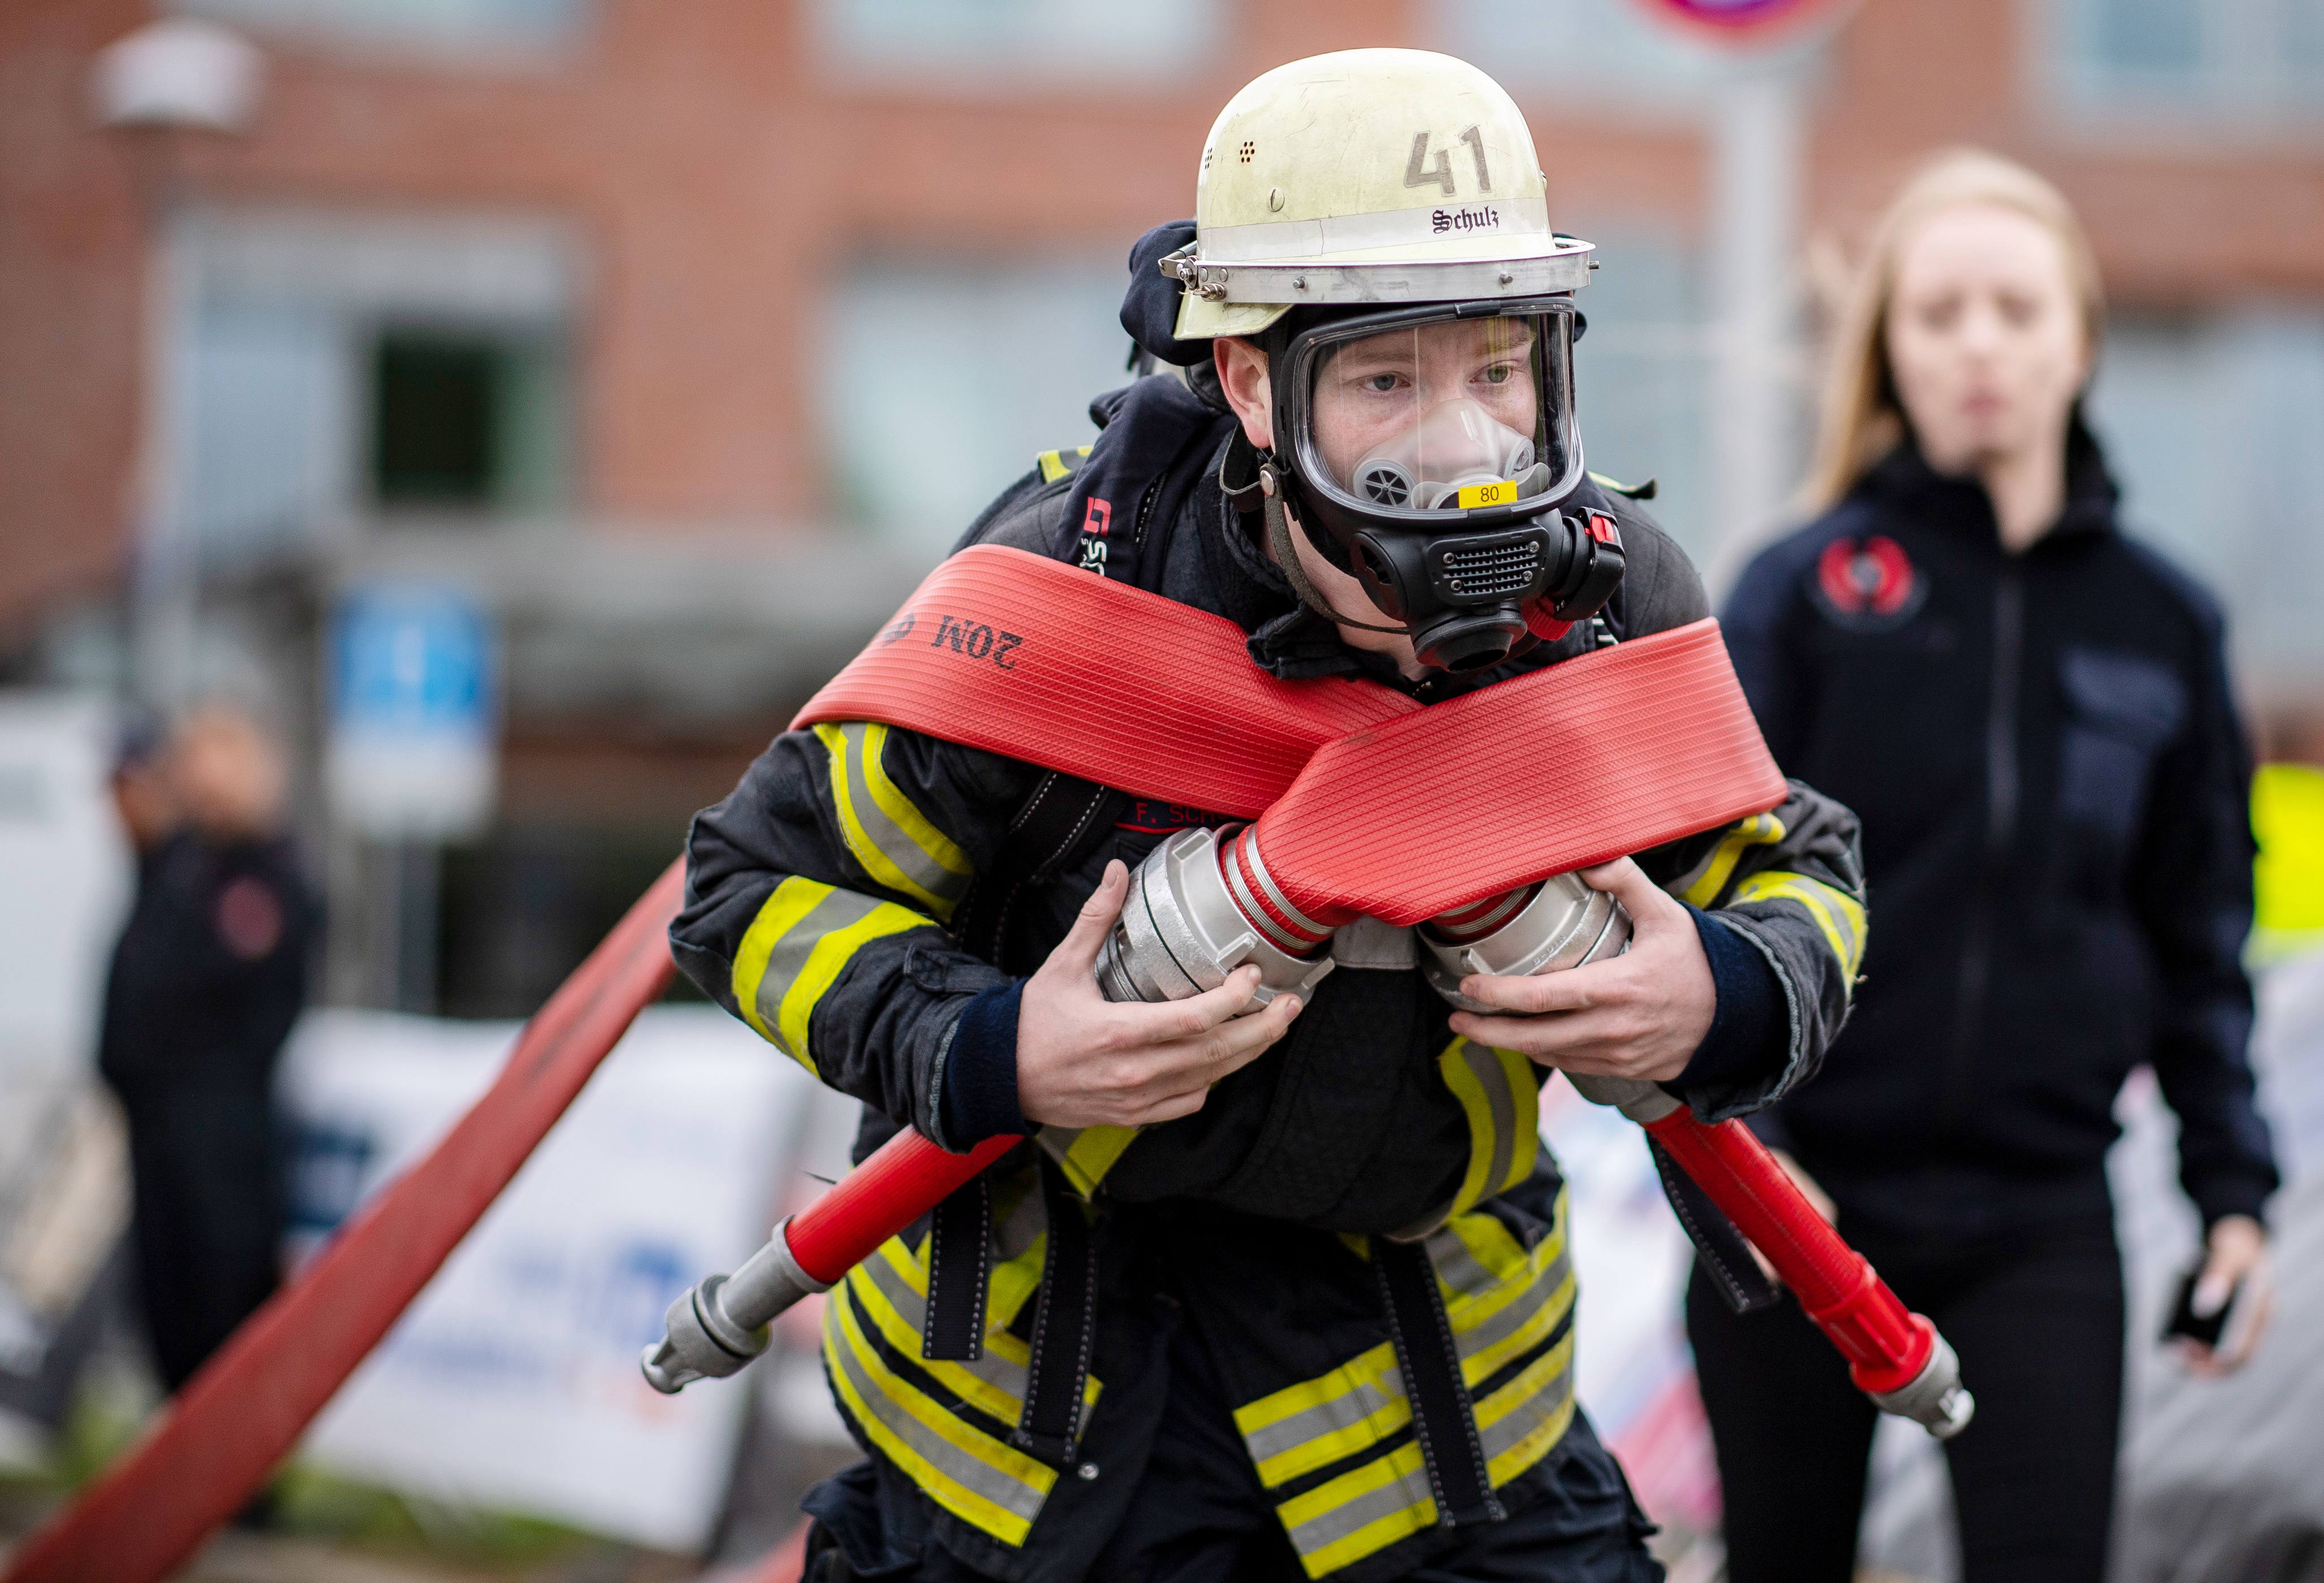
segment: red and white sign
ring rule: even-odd
[[[1806,26],[1821,20],[1834,20],[1849,6],[1853,0],[1641,0],[1647,12],[1730,45],[1758,45],[1789,38]]]

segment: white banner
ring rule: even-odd
[[[704,1273],[731,1269],[768,1235],[782,1160],[790,1154],[815,1086],[798,1068],[714,1008],[650,1008],[519,1175],[317,1423],[304,1454],[348,1475],[438,1499],[528,1512],[660,1549],[699,1550],[718,1516],[748,1396],[742,1382],[702,1384],[674,1398],[656,1394],[639,1375],[640,1349],[661,1336],[664,1308]],[[281,1097],[294,1128],[293,1241],[310,1250],[355,1204],[427,1150],[492,1080],[517,1030],[512,1023],[466,1024],[370,1012],[323,1011],[304,1019],[285,1058]]]
[[[1618,1111],[1584,1102],[1570,1085],[1545,1073],[1542,1095],[1543,1134],[1569,1184],[1569,1238],[1580,1292],[1575,1356],[1577,1394],[1603,1440],[1620,1459],[1642,1505],[1655,1521],[1701,1533],[1715,1526],[1719,1509],[1717,1475],[1683,1325],[1683,1294],[1693,1257],[1692,1247],[1668,1205],[1641,1129]]]
[[[105,972],[129,900],[133,864],[106,787],[117,726],[110,709],[58,691],[0,690],[0,1063],[32,1065],[52,1071],[85,1071],[95,1051]]]

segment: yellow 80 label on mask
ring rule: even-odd
[[[1462,487],[1456,493],[1457,505],[1463,509],[1512,503],[1517,497],[1517,483],[1511,479]]]

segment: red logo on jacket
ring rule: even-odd
[[[1819,605],[1839,624],[1857,630],[1872,630],[1899,624],[1915,612],[1925,597],[1927,585],[1899,545],[1886,535],[1872,535],[1860,541],[1845,536],[1835,539],[1824,548],[1817,562],[1814,589]]]

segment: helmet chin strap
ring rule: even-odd
[[[1298,557],[1281,493],[1280,475],[1271,464],[1262,463],[1259,471],[1262,511],[1270,550],[1298,601],[1311,612],[1342,627],[1407,637],[1410,630],[1403,625],[1381,625],[1348,618],[1335,611],[1312,584]]]

